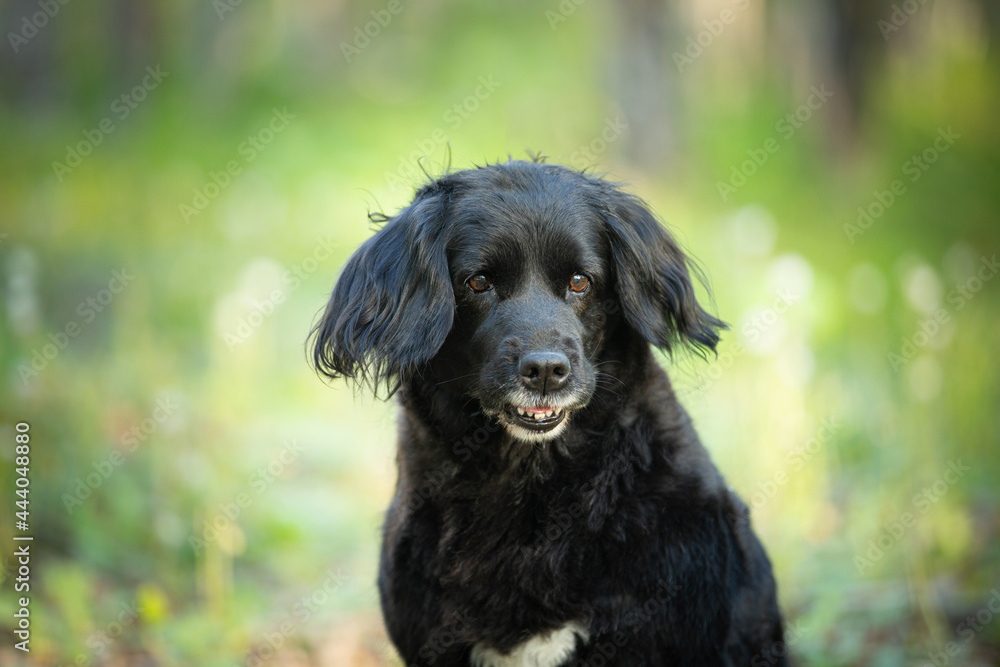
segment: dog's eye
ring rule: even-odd
[[[589,277],[583,274],[576,274],[572,276],[570,283],[570,288],[573,292],[582,293],[588,289],[590,285],[590,281]]]
[[[485,276],[480,273],[469,278],[466,283],[472,291],[479,293],[487,291],[493,287],[492,282]]]

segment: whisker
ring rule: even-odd
[[[438,386],[459,380],[471,377],[478,375],[478,371],[471,373],[465,375],[454,378],[436,383],[434,386]]]
[[[619,378],[609,374],[601,372],[597,372],[595,375],[596,379],[599,381],[603,380],[607,382],[616,382],[623,387],[627,386],[625,382]]]

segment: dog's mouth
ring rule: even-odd
[[[555,429],[566,419],[568,412],[565,408],[541,407],[511,406],[505,410],[505,416],[508,422],[537,433],[544,433]]]

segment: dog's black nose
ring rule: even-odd
[[[545,393],[550,393],[558,390],[565,386],[570,374],[570,363],[566,355],[556,352],[534,352],[526,355],[520,359],[519,370],[522,381],[529,388]]]

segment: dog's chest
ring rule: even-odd
[[[580,623],[570,622],[560,628],[534,636],[517,646],[509,654],[502,654],[491,648],[478,644],[474,646],[471,656],[471,667],[558,667],[566,663],[573,654],[578,636],[585,644],[590,634]]]

